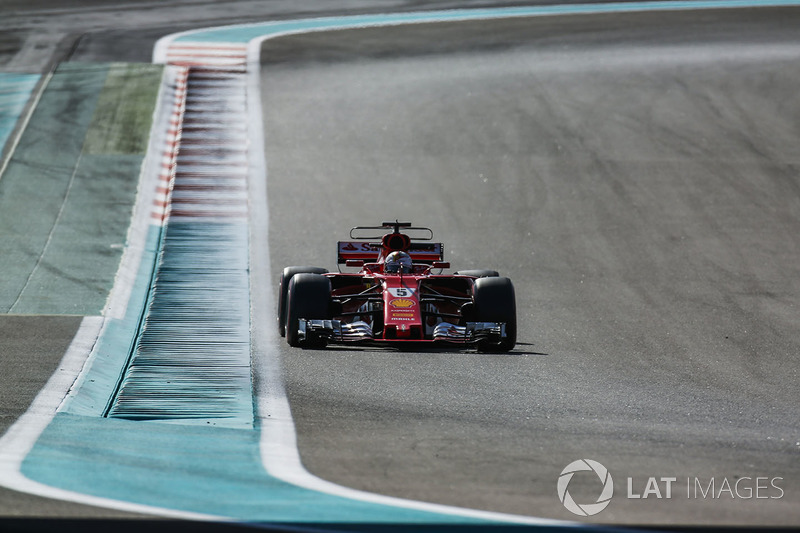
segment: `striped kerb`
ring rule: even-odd
[[[143,420],[164,420],[238,427],[252,427],[253,415],[250,363],[248,257],[248,235],[245,50],[241,45],[214,49],[182,45],[170,53],[171,62],[181,69],[176,77],[172,114],[163,154],[161,172],[152,218],[154,224],[163,225],[159,258],[143,320],[125,372],[105,415],[110,417]]]

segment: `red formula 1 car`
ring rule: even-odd
[[[516,344],[516,316],[515,293],[511,280],[491,270],[465,270],[449,275],[433,274],[451,266],[443,260],[443,244],[432,242],[433,232],[428,228],[412,227],[410,222],[385,222],[379,227],[354,227],[350,233],[351,240],[338,242],[338,264],[361,269],[353,273],[330,273],[323,268],[295,266],[285,268],[280,278],[278,319],[280,332],[291,346],[319,347],[331,343],[357,342],[398,346],[409,343],[444,343],[476,346],[479,351],[507,352]]]

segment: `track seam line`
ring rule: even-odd
[[[83,151],[81,151],[75,163],[65,194],[63,198],[57,215],[49,232],[43,248],[33,268],[27,278],[15,300],[8,310],[9,313],[12,313],[14,308],[20,301],[24,293],[40,266],[53,238],[53,236],[62,218],[82,159]]]

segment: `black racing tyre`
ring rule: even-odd
[[[490,277],[498,277],[499,273],[495,270],[479,269],[473,269],[469,270],[464,270],[458,271],[453,274],[457,275],[470,276],[479,278]]]
[[[475,280],[473,291],[474,316],[476,321],[483,322],[501,322],[506,324],[506,331],[507,337],[498,342],[482,341],[477,345],[480,352],[506,352],[514,348],[516,341],[517,325],[516,314],[515,291],[510,279],[503,277],[484,277]]]
[[[279,332],[282,338],[285,336],[286,313],[286,302],[289,282],[294,275],[301,273],[308,273],[323,274],[328,272],[326,268],[305,266],[291,266],[283,269],[280,279],[279,286],[278,317]]]
[[[318,320],[331,319],[331,287],[330,280],[321,274],[313,273],[298,273],[293,276],[288,284],[287,297],[286,331],[285,336],[289,345],[294,347],[301,346],[314,346],[320,344],[312,339],[300,340],[298,335],[299,319]]]

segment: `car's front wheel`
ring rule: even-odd
[[[306,273],[324,274],[328,272],[326,268],[305,266],[291,266],[283,269],[279,282],[278,311],[278,320],[279,332],[282,337],[285,337],[286,328],[287,296],[289,283],[295,274]]]
[[[516,341],[517,326],[515,296],[514,288],[510,279],[503,277],[483,277],[475,280],[473,288],[473,314],[476,321],[504,323],[506,336],[498,341],[486,340],[478,342],[478,350],[484,352],[507,352],[514,348]]]
[[[324,345],[324,341],[310,338],[301,339],[299,332],[299,319],[314,320],[326,320],[331,318],[331,287],[330,280],[321,274],[313,273],[300,273],[293,276],[289,282],[287,292],[287,304],[285,337],[289,345],[294,347],[301,346],[311,347],[320,345]]]

